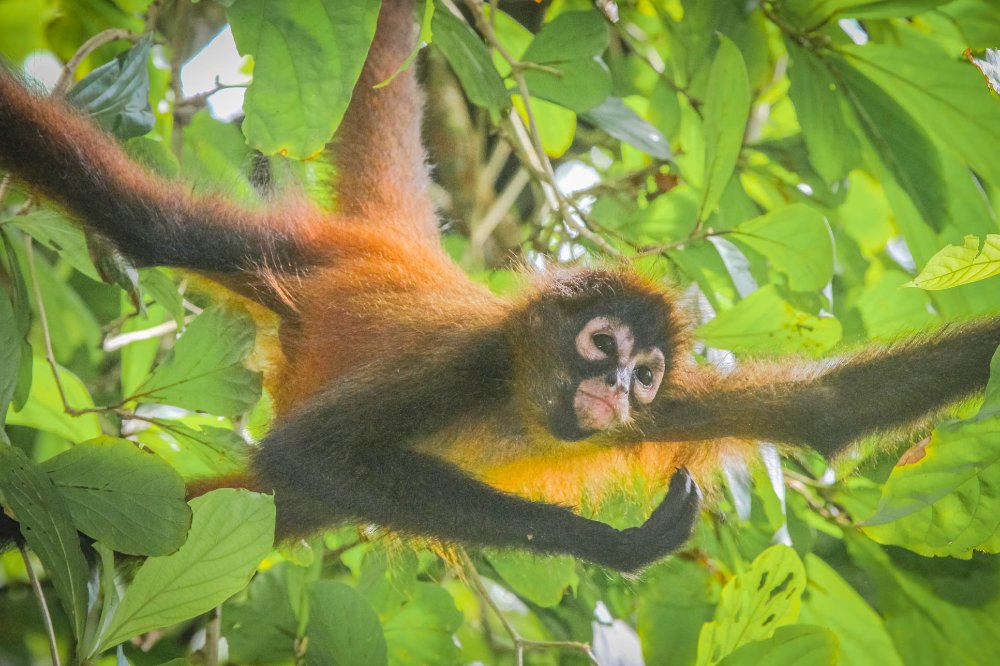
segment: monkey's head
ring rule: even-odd
[[[664,292],[628,273],[605,270],[585,270],[555,274],[547,279],[511,322],[508,334],[513,340],[516,380],[520,386],[521,406],[532,422],[539,424],[559,440],[574,441],[627,426],[661,392],[670,373],[680,334],[672,303]]]

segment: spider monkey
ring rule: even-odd
[[[848,357],[835,364],[778,363],[725,375],[689,362],[688,334],[672,295],[623,268],[556,271],[537,279],[515,300],[502,300],[466,277],[441,249],[420,131],[422,96],[411,70],[380,87],[410,53],[414,26],[409,1],[385,0],[371,51],[333,145],[337,202],[333,212],[294,202],[256,210],[214,196],[194,197],[183,184],[163,180],[134,165],[111,139],[63,103],[32,96],[10,73],[0,72],[0,167],[113,243],[139,266],[179,266],[205,275],[274,311],[281,318],[280,341],[284,359],[271,381],[278,416],[243,477],[195,484],[195,493],[220,485],[240,485],[275,493],[281,539],[352,519],[449,541],[569,554],[621,571],[635,571],[679,548],[691,534],[699,512],[701,493],[694,479],[707,479],[723,455],[750,454],[755,439],[814,448],[830,458],[867,434],[907,427],[986,386],[992,354],[1000,342],[1000,318],[991,318]],[[669,484],[665,497],[643,525],[621,531],[565,508],[637,471]]]

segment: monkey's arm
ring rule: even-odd
[[[350,520],[369,521],[411,534],[427,535],[464,543],[525,548],[544,553],[566,553],[623,571],[636,570],[672,552],[687,540],[696,521],[700,502],[698,489],[685,471],[676,473],[666,497],[643,526],[619,531],[605,524],[581,517],[562,507],[508,495],[473,478],[451,464],[409,448],[415,437],[430,435],[451,418],[475,417],[475,409],[489,408],[484,399],[498,390],[487,385],[494,369],[490,354],[481,354],[482,361],[461,367],[427,364],[415,372],[405,360],[397,365],[400,375],[387,387],[385,378],[395,374],[376,372],[344,378],[300,413],[276,427],[265,440],[251,463],[256,487],[274,491],[278,510],[279,538],[306,533],[323,526]]]
[[[696,440],[730,436],[809,446],[830,457],[866,435],[910,425],[944,407],[983,390],[989,378],[990,361],[1000,342],[1000,316],[863,352],[807,379],[766,383],[750,380],[720,378],[697,392],[665,392],[655,405],[651,421],[641,425],[644,435],[654,441]]]
[[[186,185],[158,179],[130,160],[113,139],[65,103],[32,95],[11,73],[0,67],[0,168],[26,183],[31,189],[56,202],[90,228],[108,237],[137,264],[175,266],[216,273],[243,271],[262,266],[278,268],[306,263],[304,243],[296,233],[294,210],[277,215],[243,209],[218,198],[198,198],[191,195]]]

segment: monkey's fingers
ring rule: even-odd
[[[667,494],[642,527],[627,529],[621,532],[621,551],[617,555],[615,568],[626,571],[635,571],[665,557],[679,548],[688,540],[693,532],[699,516],[702,496],[699,487],[686,469],[680,468],[671,479]]]

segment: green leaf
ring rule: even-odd
[[[720,36],[720,46],[711,67],[704,109],[704,128],[705,146],[704,179],[698,218],[705,221],[715,209],[734,172],[742,145],[750,110],[751,97],[747,69],[740,51],[732,41],[724,36]]]
[[[815,554],[810,553],[804,557],[808,581],[802,602],[800,622],[807,624],[819,624],[830,630],[837,636],[842,664],[878,664],[882,666],[903,666],[901,659],[885,626],[885,622],[861,595],[828,564]]]
[[[21,336],[17,328],[17,321],[13,307],[9,298],[4,290],[0,288],[0,430],[5,423],[7,411],[16,389],[20,372],[21,354]]]
[[[289,659],[294,653],[298,627],[298,621],[292,599],[294,594],[289,583],[289,573],[294,570],[290,564],[282,563],[277,566],[257,574],[248,589],[248,598],[244,601],[227,603],[222,614],[223,634],[228,642],[230,651],[229,658],[231,663],[280,663]]]
[[[272,548],[275,512],[273,497],[241,490],[223,489],[211,492],[190,502],[193,514],[187,541],[175,554],[148,558],[139,569],[113,615],[103,619],[95,654],[146,631],[175,624],[212,609],[246,586],[258,565]]]
[[[867,285],[857,298],[856,305],[866,332],[871,339],[886,339],[927,328],[940,322],[933,313],[927,293],[902,288],[907,281],[908,276],[901,271],[889,270],[881,274],[873,284]]]
[[[384,634],[388,648],[390,664],[460,664],[460,651],[453,638],[453,634],[462,625],[463,615],[455,606],[453,599],[443,587],[430,583],[420,582],[415,585],[413,597],[394,613],[387,614],[383,624]]]
[[[731,309],[719,313],[717,317],[696,330],[696,334],[712,346],[737,352],[754,353],[805,353],[818,357],[833,347],[841,338],[842,328],[838,320],[831,317],[821,317],[799,310],[782,298],[777,289],[771,284],[759,289]]]
[[[771,638],[748,643],[739,648],[721,661],[719,666],[756,666],[763,663],[769,666],[835,666],[838,662],[838,641],[832,632],[820,626],[800,625],[778,627]]]
[[[941,148],[951,152],[989,182],[1000,182],[1000,162],[995,158],[1000,152],[1000,106],[995,97],[986,93],[980,72],[972,66],[953,57],[936,42],[920,36],[914,31],[906,31],[901,34],[905,48],[890,45],[870,44],[860,47],[850,45],[842,48],[854,67],[891,94],[928,131],[935,135]],[[886,123],[891,119],[883,117],[880,122]],[[931,173],[924,180],[933,181]]]
[[[671,558],[654,566],[642,575],[645,586],[636,593],[638,604],[636,629],[641,640],[646,664],[693,664],[696,658],[698,633],[702,625],[711,621],[721,585],[718,579],[703,566],[677,558]]]
[[[794,550],[786,546],[776,545],[767,549],[755,559],[748,570],[738,574],[728,581],[724,588],[712,622],[703,626],[699,636],[697,665],[701,666],[718,663],[738,648],[751,642],[772,638],[778,627],[794,623],[799,613],[801,596],[806,584],[805,572],[802,563]]]
[[[511,103],[500,76],[494,67],[483,43],[469,26],[456,17],[446,8],[437,3],[432,22],[432,29],[435,44],[445,56],[462,85],[471,102],[477,105],[498,113],[510,107]]]
[[[833,247],[829,232],[823,216],[819,211],[802,204],[793,204],[738,225],[733,230],[733,240],[760,252],[774,269],[787,275],[789,288],[798,291],[818,290],[824,288],[833,276]]]
[[[261,383],[260,375],[243,367],[240,362],[252,350],[254,339],[254,327],[251,318],[244,313],[230,312],[217,305],[207,309],[193,321],[164,360],[154,371],[151,377],[140,386],[134,398],[223,415],[240,414],[254,404],[260,395]]]
[[[865,533],[880,543],[902,546],[926,556],[970,557],[974,550],[1000,553],[1000,415],[982,420],[971,420],[955,424],[938,426],[925,450],[926,456],[914,463],[895,467],[883,488],[883,493],[876,513],[865,521]]]
[[[181,330],[183,328],[186,313],[182,296],[173,280],[161,270],[156,268],[144,268],[139,271],[140,283],[145,291],[161,306],[170,314]]]
[[[859,162],[858,147],[846,119],[842,92],[821,60],[810,52],[800,47],[790,38],[785,43],[791,57],[791,65],[788,73],[790,84],[789,96],[795,107],[795,112],[802,130],[802,136],[808,150],[810,163],[828,183],[842,178]]]
[[[670,160],[673,156],[667,141],[657,128],[646,121],[630,108],[619,97],[607,97],[600,105],[587,111],[582,117],[588,122],[602,129],[615,138],[643,151],[655,158],[662,160]]]
[[[38,557],[50,578],[77,639],[82,638],[87,609],[87,584],[89,573],[87,564],[79,544],[79,537],[71,519],[69,510],[61,495],[38,464],[28,458],[20,449],[0,443],[0,490],[6,506],[13,510],[28,546]]]
[[[945,289],[982,280],[1000,274],[1000,234],[988,234],[982,244],[977,236],[966,235],[962,246],[949,245],[934,255],[918,275],[904,286],[917,287],[928,290],[936,290]]]
[[[522,56],[521,60],[542,64],[558,63],[598,57],[607,49],[610,39],[607,24],[598,11],[573,11],[561,13],[553,20],[545,24],[536,35]]]
[[[528,46],[521,58],[522,61],[542,65],[547,69],[526,69],[524,79],[532,95],[543,98],[577,112],[584,112],[599,106],[611,92],[611,76],[606,66],[599,58],[609,44],[609,33],[606,23],[596,11],[562,13],[552,21],[544,25]]]
[[[243,130],[250,145],[267,155],[280,154],[299,159],[311,157],[322,150],[341,121],[359,76],[374,34],[380,4],[378,0],[347,2],[336,0],[299,0],[295,2],[273,2],[269,0],[242,0],[226,10],[240,54],[253,56],[255,60],[253,80],[245,96]]]
[[[387,645],[378,616],[369,603],[351,587],[339,582],[328,580],[320,580],[312,584],[309,594],[309,619],[307,633],[309,639],[306,660],[308,664],[327,665],[362,666],[387,664]]]
[[[108,438],[102,438],[78,445],[44,462],[42,466],[64,497],[75,524],[80,531],[118,552],[133,555],[163,555],[176,550],[184,542],[190,522],[190,510],[185,501],[185,488],[183,480],[169,465],[156,456],[141,452],[132,442]]]
[[[575,559],[565,556],[537,556],[523,551],[488,551],[485,557],[516,594],[541,607],[550,607],[557,606],[568,589],[575,588],[579,581],[576,571]]]
[[[247,177],[247,165],[251,160],[251,154],[243,134],[232,124],[219,121],[206,114],[195,114],[190,124],[185,127],[183,135],[184,175],[186,180],[192,183],[192,187],[199,193],[222,193],[228,198],[252,204],[259,200]]]
[[[53,371],[44,358],[35,356],[31,358],[33,380],[31,386],[31,391],[23,409],[10,412],[7,420],[8,424],[28,426],[53,434],[70,442],[79,442],[95,438],[102,434],[100,423],[96,414],[86,413],[75,416],[68,414],[65,410],[54,378]],[[91,408],[95,405],[86,387],[77,377],[64,368],[59,367],[59,377],[66,399],[71,407],[78,410]]]
[[[67,101],[84,110],[105,129],[120,139],[126,139],[148,133],[155,125],[155,118],[149,103],[149,80],[147,68],[152,40],[147,35],[134,46],[107,63],[95,69],[72,88],[66,96]]]
[[[874,152],[913,202],[928,225],[939,230],[947,216],[947,199],[942,166],[936,147],[908,110],[895,101],[887,92],[855,68],[838,59],[834,62],[848,92],[847,96],[860,125]]]

